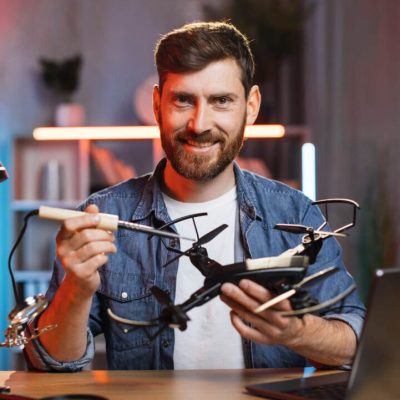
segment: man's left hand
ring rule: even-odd
[[[242,279],[238,286],[228,283],[223,284],[221,291],[221,299],[232,309],[231,314],[232,323],[236,330],[244,337],[248,339],[263,344],[274,345],[281,344],[289,347],[296,346],[296,342],[301,341],[302,336],[303,320],[299,318],[281,316],[281,312],[292,310],[289,300],[285,300],[262,312],[255,314],[254,311],[257,307],[275,297],[269,290],[250,280]]]

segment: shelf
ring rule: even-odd
[[[14,200],[61,200],[70,202],[76,199],[83,199],[87,197],[89,184],[89,143],[86,141],[70,141],[66,142],[54,141],[48,141],[39,143],[31,138],[15,138],[14,143],[13,161],[14,169],[13,174]],[[56,185],[60,187],[59,193],[54,190]]]
[[[45,294],[47,290],[49,283],[51,277],[52,271],[15,271],[14,274],[17,284],[19,287],[23,298],[34,296],[38,294]]]
[[[17,212],[28,212],[32,210],[37,209],[41,206],[49,206],[62,208],[75,209],[77,205],[82,201],[80,200],[14,200],[11,204],[11,210]]]

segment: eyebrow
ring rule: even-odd
[[[194,94],[186,91],[171,91],[170,94],[171,97],[185,96],[190,97],[194,97]]]
[[[207,97],[210,99],[214,99],[224,97],[228,97],[232,98],[236,100],[239,96],[235,93],[231,92],[218,92],[211,94]],[[190,92],[186,91],[171,91],[171,97],[184,96],[192,98],[196,98],[196,95]]]
[[[211,98],[216,99],[214,98],[228,97],[236,100],[239,96],[235,93],[229,92],[219,92],[221,93],[216,93],[209,96]]]

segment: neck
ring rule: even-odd
[[[209,201],[219,197],[234,187],[235,183],[235,177],[232,163],[221,173],[216,177],[211,180],[205,182],[193,181],[182,176],[174,170],[169,161],[168,160],[164,172],[164,176],[163,189],[167,195],[176,200],[183,202],[189,202],[193,203]]]

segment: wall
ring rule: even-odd
[[[400,222],[398,207],[399,189],[397,184],[400,160],[397,153],[400,145],[400,53],[398,43],[399,34],[400,2],[388,0],[375,1],[371,0],[338,0],[334,1],[318,1],[307,29],[306,102],[307,116],[317,148],[318,191],[319,197],[351,197],[361,204],[359,224],[345,244],[345,255],[349,266],[363,284],[363,292],[367,291],[369,271],[380,267],[389,267],[399,262],[398,249],[398,228],[394,225]]]
[[[4,109],[1,114],[6,123],[2,135],[7,131],[12,134],[30,134],[33,127],[52,122],[53,106],[51,97],[39,82],[38,75],[38,58],[42,56],[58,58],[66,58],[80,51],[84,57],[84,64],[82,72],[82,85],[75,99],[86,106],[88,124],[130,124],[138,123],[138,119],[133,110],[132,102],[134,91],[143,80],[154,72],[152,51],[155,42],[161,34],[185,22],[199,17],[200,1],[162,0],[36,0],[32,1],[18,0],[0,0],[0,103]]]

